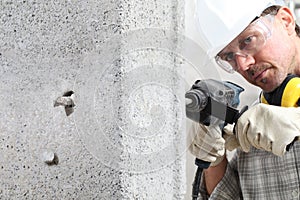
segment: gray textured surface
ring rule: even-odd
[[[183,2],[173,0],[139,1],[85,1],[81,0],[71,1],[36,1],[32,0],[14,1],[0,1],[0,144],[0,199],[182,199],[185,191],[185,143],[182,98],[183,90],[181,82],[181,59],[172,53],[173,48],[177,48],[176,34],[162,37],[161,32],[151,32],[151,29],[167,29],[176,32],[183,29]],[[62,106],[54,107],[54,101],[71,89],[75,94],[75,104],[74,113],[67,117]],[[167,40],[171,46],[159,49]],[[136,31],[140,28],[150,30],[143,33]]]

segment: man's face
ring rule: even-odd
[[[290,33],[286,27],[286,22],[278,14],[272,17],[271,21],[268,15],[260,18],[251,24],[236,38],[217,55],[221,58],[219,59],[225,60],[250,83],[259,87],[268,92],[272,91],[280,85],[287,75],[288,73],[292,73],[296,64],[295,57],[296,51],[294,51],[295,45]],[[279,10],[278,13],[283,11]]]

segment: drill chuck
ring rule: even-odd
[[[207,106],[208,102],[208,97],[203,91],[199,90],[190,90],[185,94],[186,102],[186,107],[187,111],[194,112],[199,112],[201,111]]]

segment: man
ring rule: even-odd
[[[240,199],[281,199],[300,199],[300,142],[292,143],[300,134],[300,108],[292,107],[288,108],[259,103],[248,110],[240,117],[234,128],[236,139],[240,146],[229,163],[224,155],[225,141],[221,136],[221,130],[215,127],[207,127],[197,124],[194,130],[195,137],[190,147],[191,153],[201,160],[212,162],[212,166],[205,170],[202,178],[201,195],[202,199]],[[197,0],[197,15],[199,23],[200,36],[209,56],[219,65],[228,72],[239,72],[247,81],[268,93],[274,91],[284,80],[288,74],[300,75],[300,38],[299,28],[296,24],[291,11],[280,0]],[[224,127],[227,133],[232,133],[232,129]]]

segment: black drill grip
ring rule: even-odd
[[[205,160],[201,160],[197,158],[195,160],[195,164],[199,167],[203,169],[207,169],[210,165],[210,162],[204,161]]]

